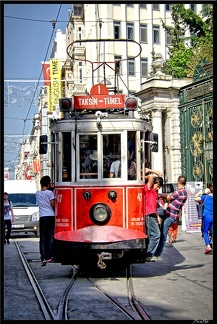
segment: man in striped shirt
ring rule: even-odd
[[[186,177],[182,175],[178,177],[177,190],[174,192],[168,194],[166,193],[160,193],[157,198],[162,198],[169,202],[167,208],[166,208],[164,217],[163,221],[161,225],[161,235],[159,243],[155,253],[155,261],[159,260],[163,260],[164,259],[160,256],[162,252],[166,242],[168,232],[170,225],[174,223],[180,216],[180,212],[183,206],[187,199],[187,190],[185,189],[186,181]]]

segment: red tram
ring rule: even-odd
[[[55,184],[55,196],[56,200],[55,215],[54,261],[63,264],[70,264],[89,265],[91,261],[101,269],[106,267],[108,263],[118,259],[127,262],[141,262],[144,258],[147,246],[147,239],[144,216],[144,202],[145,154],[150,147],[149,143],[152,126],[145,120],[138,117],[135,112],[138,105],[138,97],[119,94],[110,95],[106,85],[96,84],[91,89],[89,95],[60,99],[60,110],[64,115],[62,119],[54,120],[50,126],[52,171],[51,176]],[[119,161],[118,171],[111,173],[111,166],[114,161]],[[41,136],[41,152],[43,148],[43,136]]]

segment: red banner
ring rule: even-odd
[[[34,161],[33,159],[33,172],[37,173],[40,172],[40,160],[39,159],[35,159]]]
[[[46,86],[50,86],[50,62],[46,63],[42,63],[42,67],[44,80],[44,85]]]

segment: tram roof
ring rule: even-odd
[[[108,130],[113,128],[114,124],[116,130],[129,129],[133,129],[137,130],[145,129],[146,131],[153,132],[153,127],[150,122],[143,119],[134,117],[130,118],[128,114],[120,113],[116,113],[112,112],[105,116],[101,116],[100,121],[103,125],[105,125]],[[96,125],[97,121],[97,116],[93,113],[88,113],[82,113],[76,118],[73,116],[66,119],[55,119],[51,125],[50,128],[54,130],[64,131],[68,128],[73,130],[72,123],[77,123],[77,125],[81,123],[85,125],[89,128],[90,127],[95,129],[93,130],[98,130]],[[121,127],[121,122],[123,122],[123,127]]]

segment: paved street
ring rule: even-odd
[[[199,322],[199,320],[203,322],[213,320],[213,255],[204,255],[205,245],[200,233],[187,233],[181,230],[180,225],[177,242],[173,245],[167,243],[162,255],[165,260],[156,262],[150,262],[143,264],[134,264],[133,268],[135,292],[142,306],[150,316],[152,320],[190,320]],[[41,314],[37,311],[38,307],[36,298],[22,267],[16,247],[12,239],[11,244],[4,246],[4,297],[4,320],[10,320],[43,319]],[[38,239],[33,236],[26,236],[22,235],[19,239],[23,241],[23,245],[28,242],[31,251],[38,251]],[[49,271],[61,265],[52,264]],[[40,267],[40,262],[35,262],[33,267]],[[39,252],[34,252],[35,259],[39,258]],[[64,266],[61,266],[64,273]],[[40,269],[43,275],[43,268]]]

